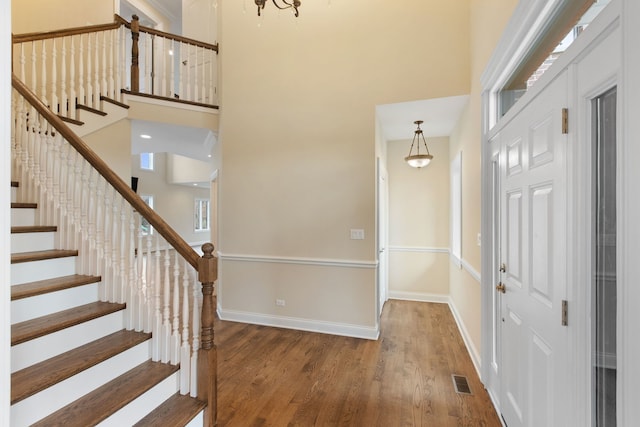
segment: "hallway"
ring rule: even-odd
[[[444,304],[391,300],[386,303],[382,317],[381,337],[375,341],[220,321],[216,323],[219,368],[218,424],[225,427],[238,426],[452,426],[501,426],[486,392],[480,383],[449,308]],[[451,374],[462,375],[468,378],[472,395],[456,394]]]

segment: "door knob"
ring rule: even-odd
[[[506,286],[501,282],[499,282],[496,286],[496,290],[499,292],[504,293],[506,293]]]

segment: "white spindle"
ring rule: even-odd
[[[161,96],[166,97],[167,95],[167,82],[166,78],[167,70],[166,61],[168,53],[166,49],[167,39],[163,37],[161,38],[162,44],[160,51],[162,55],[161,64],[162,62],[161,75],[162,78],[161,83]]]
[[[144,317],[143,306],[144,302],[143,289],[143,243],[142,220],[142,216],[138,214],[139,218],[138,227],[137,234],[138,232],[137,251],[136,274],[136,285],[137,289],[136,300],[136,308],[137,312],[136,323],[136,331],[142,331],[144,323]]]
[[[122,101],[123,94],[119,91],[126,86],[129,90],[131,85],[127,85],[127,77],[128,79],[127,70],[127,53],[126,44],[127,34],[124,26],[121,26],[119,30],[119,44],[118,42],[120,56],[119,67],[119,72],[118,74],[119,82],[116,88],[119,101]]]
[[[151,56],[153,40],[149,34],[145,33],[145,68],[144,72],[145,80],[145,86],[143,92],[149,94],[153,94],[152,85],[152,77],[151,79],[152,67]]]
[[[104,287],[104,301],[111,301],[113,293],[112,289],[113,287],[111,271],[111,261],[112,231],[114,219],[112,217],[112,210],[111,206],[112,200],[111,194],[113,190],[111,186],[105,186],[104,203],[104,208],[103,247],[103,255],[101,260],[102,266],[102,272]]]
[[[135,286],[135,247],[136,225],[136,213],[132,212],[130,216],[129,223],[130,230],[129,231],[129,246],[128,250],[129,258],[129,263],[128,286],[129,291],[128,296],[128,315],[127,327],[129,331],[135,328],[135,294],[137,290]]]
[[[101,66],[102,70],[102,75],[101,88],[99,94],[102,95],[110,95],[108,91],[107,70],[107,49],[108,45],[107,38],[109,31],[102,31],[102,62]],[[97,106],[96,108],[100,108],[100,98],[99,96],[96,102]]]
[[[187,99],[187,97],[184,92],[184,86],[186,69],[185,62],[186,61],[184,51],[184,43],[180,42],[179,44],[180,50],[180,60],[178,72],[179,85],[178,89],[180,98]]]
[[[30,88],[33,92],[37,94],[37,60],[36,45],[36,41],[32,41],[31,48],[32,46],[31,61],[31,86]]]
[[[100,73],[99,50],[100,50],[98,33],[96,32],[94,35],[94,73],[94,90],[93,97],[89,105],[95,109],[99,109],[99,98],[101,93],[100,82]]]
[[[190,45],[186,43],[186,65],[185,69],[186,79],[186,88],[185,99],[191,101],[193,100],[191,90],[190,78],[192,66],[191,62],[190,51]]]
[[[78,95],[77,104],[86,104],[86,99],[90,84],[89,79],[85,78],[85,61],[84,36],[82,33],[79,37],[79,60],[78,69],[79,73],[78,86]],[[87,74],[91,73],[90,72],[90,66],[91,65],[87,64]],[[86,61],[87,63],[90,61]]]
[[[162,341],[162,357],[161,359],[163,363],[168,363],[170,359],[171,349],[171,335],[170,312],[170,296],[171,280],[169,272],[170,266],[170,260],[169,249],[167,246],[165,253],[164,264],[165,270],[164,268],[163,305],[163,318]]]
[[[60,107],[59,114],[69,118],[69,110],[67,88],[67,65],[66,52],[67,54],[66,45],[66,37],[62,37],[61,55],[62,57],[60,67]]]
[[[76,65],[75,44],[76,36],[70,36],[70,70],[69,98],[70,98],[68,106],[68,117],[76,119],[76,104],[77,100],[76,98],[77,94],[76,89],[77,85],[76,78],[76,66],[80,71],[82,68],[81,54],[80,57],[80,64]],[[80,82],[82,82],[82,78],[80,75]]]
[[[120,298],[118,303],[125,303],[128,295],[127,290],[128,285],[127,274],[128,270],[126,262],[127,262],[127,244],[128,240],[127,227],[127,215],[131,210],[129,206],[124,199],[120,196],[121,202],[120,223],[119,256]]]
[[[58,85],[57,72],[58,65],[57,60],[57,56],[56,37],[51,40],[52,45],[51,76],[50,88],[51,88],[50,94],[51,102],[50,108],[56,113],[61,113],[62,111],[58,103],[58,98],[57,89]]]
[[[170,98],[174,98],[175,94],[175,60],[176,56],[175,45],[175,40],[172,39],[170,49],[172,54],[169,59],[170,59],[170,93]]]
[[[22,82],[26,83],[26,71],[25,66],[26,62],[25,47],[24,49],[25,43],[20,43],[20,78]],[[15,95],[14,97],[19,97],[19,99],[23,100],[22,96]]]
[[[101,176],[98,176],[96,187],[96,198],[97,200],[95,214],[95,222],[96,234],[95,238],[96,242],[96,257],[98,261],[96,265],[95,274],[102,276],[104,273],[104,262],[102,261],[104,258],[104,229],[106,221],[105,219],[104,198],[105,190],[108,184]]]
[[[191,354],[189,340],[189,287],[188,266],[186,260],[184,260],[183,282],[182,309],[182,322],[183,326],[182,333],[182,339],[180,359],[180,393],[184,395],[189,393],[190,367],[190,360]]]
[[[119,227],[119,222],[122,197],[120,195],[114,188],[113,192],[112,211],[111,243],[111,248],[110,265],[112,285],[113,292],[111,302],[121,301],[123,297],[121,290],[120,278],[119,274],[120,270],[119,262],[120,258],[118,251],[120,245],[120,241],[123,231]]]
[[[108,50],[109,54],[108,77],[108,87],[107,96],[113,99],[116,99],[115,91],[114,86],[115,86],[114,75],[114,70],[115,66],[114,59],[114,39],[118,33],[116,29],[108,31],[109,39],[108,37],[109,45]]]
[[[87,63],[86,70],[86,88],[85,99],[83,100],[83,104],[89,106],[92,104],[93,97],[93,93],[94,89],[92,84],[93,72],[93,61],[92,63],[93,54],[92,41],[91,34],[87,34],[87,50],[86,59]]]
[[[41,98],[42,102],[46,105],[49,106],[47,99],[47,77],[46,66],[47,62],[46,53],[46,41],[42,39],[41,48],[42,49],[41,56],[41,73],[42,71],[41,80],[41,89],[42,87]]]
[[[212,105],[216,103],[215,98],[214,99],[215,94],[216,82],[214,82],[215,64],[216,56],[216,52],[212,50],[208,51],[210,59],[209,64],[210,71],[209,69],[209,80],[210,78],[209,87],[209,96],[208,103]]]
[[[175,365],[179,363],[180,334],[179,332],[180,310],[179,298],[180,296],[180,271],[179,256],[177,252],[174,253],[174,272],[173,301],[172,311],[173,317],[171,344],[171,363]]]
[[[194,46],[194,62],[193,66],[194,72],[194,82],[193,87],[194,91],[192,100],[197,102],[199,101],[198,96],[200,91],[199,82],[199,75],[198,71],[200,67],[199,65],[198,58],[198,54],[199,48],[198,46]]]
[[[154,323],[154,310],[152,309],[154,301],[155,284],[154,282],[155,276],[153,268],[152,239],[152,234],[148,233],[146,237],[146,244],[147,248],[145,272],[145,324],[144,331],[148,333],[152,331],[152,327]]]
[[[151,94],[160,94],[161,92],[159,81],[159,74],[163,71],[159,70],[159,65],[161,61],[158,54],[159,50],[160,37],[152,36],[152,50],[151,63],[152,85],[152,89]]]
[[[200,343],[200,319],[201,313],[199,299],[200,290],[201,286],[196,277],[193,282],[192,325],[192,332],[193,338],[191,362],[191,370],[190,393],[191,397],[197,397],[197,376],[198,354]]]
[[[160,238],[156,238],[155,260],[154,265],[154,299],[153,304],[154,322],[152,340],[152,360],[157,361],[161,360],[162,326],[161,299],[162,292],[161,281],[161,253],[159,245]]]
[[[206,48],[200,48],[202,57],[201,66],[202,73],[201,80],[202,78],[201,88],[200,103],[206,103],[207,87],[206,70],[207,72],[206,64],[207,64],[206,60],[206,56],[208,51]]]

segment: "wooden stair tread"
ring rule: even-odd
[[[17,253],[11,254],[11,263],[13,264],[34,261],[67,257],[75,256],[79,255],[77,250],[66,250],[52,249],[54,250],[49,250],[26,252]]]
[[[179,367],[157,362],[147,361],[84,396],[32,425],[35,426],[49,426],[58,425],[68,427],[83,427],[97,424],[128,404],[172,374],[178,371]]]
[[[206,407],[206,403],[197,399],[193,398],[188,395],[182,395],[177,392],[133,426],[136,427],[161,427],[172,426],[181,427],[186,425],[202,410]]]
[[[80,275],[75,275],[63,276],[50,279],[47,279],[11,286],[11,300],[16,300],[44,294],[71,288],[102,281],[100,276]]]
[[[95,109],[86,105],[81,104],[77,104],[76,107],[78,110],[82,110],[90,112],[94,114],[102,116],[106,116],[108,114],[107,113],[100,110]]]
[[[76,374],[92,367],[112,357],[149,339],[152,334],[132,331],[121,330],[62,354],[16,372],[11,375],[11,401],[12,405],[35,394]]]
[[[58,116],[62,121],[80,126],[84,125],[84,122],[61,115],[58,115]]]
[[[101,101],[104,101],[120,107],[123,108],[128,109],[131,107],[128,105],[108,97],[101,95],[100,98]]]
[[[11,346],[16,345],[48,334],[85,322],[106,315],[125,309],[126,304],[111,303],[98,301],[37,318],[14,324],[11,327]]]
[[[46,232],[53,232],[57,231],[57,226],[11,226],[11,234],[27,233]]]
[[[11,187],[17,187],[15,188],[19,187],[19,183],[16,181],[11,181]]]
[[[18,208],[35,209],[37,208],[37,203],[14,202],[13,202],[11,202],[11,208],[20,209]]]

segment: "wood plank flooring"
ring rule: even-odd
[[[487,394],[480,382],[447,305],[391,300],[385,306],[382,318],[381,337],[375,341],[220,321],[216,321],[218,356],[218,426],[363,426],[497,427],[501,425]],[[462,375],[468,378],[472,395],[456,394],[451,374]]]

